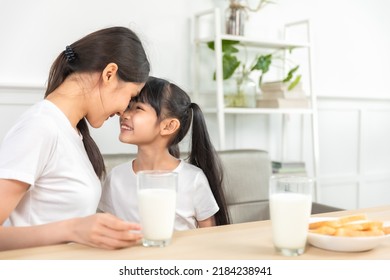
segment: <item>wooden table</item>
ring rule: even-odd
[[[306,253],[298,257],[285,257],[276,253],[273,247],[271,233],[271,225],[269,220],[263,221],[200,229],[179,232],[175,232],[171,244],[164,248],[146,248],[141,245],[119,250],[108,250],[92,248],[78,244],[67,244],[6,251],[0,252],[0,259],[35,259],[78,260],[82,259],[95,260],[99,259],[110,260],[122,260],[129,259],[147,260],[151,259],[182,260],[254,260],[258,259],[269,260],[297,259],[306,260],[364,259],[362,260],[374,259],[378,260],[390,259],[390,237],[378,247],[370,251],[350,253],[338,252],[324,250],[308,245]],[[390,221],[390,206],[336,212],[320,214],[314,216],[327,216],[332,217],[360,213],[366,213],[370,219]]]

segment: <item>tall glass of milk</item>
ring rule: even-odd
[[[313,185],[313,179],[307,177],[289,176],[282,176],[278,175],[270,177],[269,187],[270,213],[272,228],[273,243],[276,250],[280,253],[287,256],[297,256],[303,254],[305,250],[307,238],[309,220],[311,213]]]
[[[177,172],[149,170],[147,171],[141,171],[137,173],[137,190],[140,220],[143,237],[143,245],[147,247],[163,247],[169,244],[172,237],[174,226],[176,203],[176,199],[178,176]]]

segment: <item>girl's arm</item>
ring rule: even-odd
[[[200,227],[198,228],[209,227],[217,225],[215,224],[215,220],[214,216],[211,216],[211,217],[202,221],[198,221],[198,227]]]
[[[126,247],[136,244],[142,237],[139,233],[131,232],[140,230],[139,225],[126,222],[121,220],[110,214],[99,213],[87,217],[77,218],[36,226],[18,227],[8,227],[0,226],[0,251],[4,250],[59,244],[69,242],[75,242],[99,248],[113,249]],[[28,184],[13,180],[8,180],[0,179],[0,209],[0,224],[2,225],[19,202],[28,188]]]

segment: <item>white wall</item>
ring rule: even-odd
[[[153,0],[144,1],[130,0],[112,0],[108,2],[99,0],[69,0],[65,2],[57,0],[20,0],[10,1],[0,0],[0,66],[0,92],[16,95],[22,94],[23,90],[18,89],[14,92],[13,87],[26,87],[24,92],[29,93],[31,88],[43,87],[47,81],[47,77],[51,64],[57,55],[64,49],[66,45],[95,30],[114,25],[123,25],[131,28],[140,36],[151,62],[152,74],[173,80],[187,90],[190,90],[190,57],[191,45],[190,20],[193,13],[200,10],[212,8],[215,3],[211,0],[199,0],[195,1],[183,0],[171,0],[167,1]],[[116,120],[112,119],[99,130],[92,130],[97,142],[104,152],[113,153],[126,151],[130,147],[119,143],[117,139],[118,130]],[[0,132],[6,131],[10,125],[10,121],[20,115],[20,110],[2,109],[3,114],[7,110],[8,121],[1,120]]]
[[[90,32],[103,27],[114,25],[122,25],[132,27],[143,40],[151,60],[154,74],[171,78],[186,87],[190,87],[189,58],[190,47],[189,20],[195,12],[212,7],[216,5],[226,7],[228,0],[171,0],[167,1],[153,0],[142,1],[130,0],[113,0],[109,2],[98,0],[69,0],[65,2],[57,0],[16,0],[10,1],[0,0],[0,59],[2,67],[0,69],[0,84],[32,84],[45,85],[50,65],[59,52],[69,43]],[[390,18],[386,15],[390,8],[390,2],[386,0],[375,0],[371,1],[361,0],[277,0],[275,5],[269,5],[258,13],[251,13],[246,29],[249,36],[259,36],[271,38],[278,35],[278,29],[282,22],[310,17],[313,27],[313,42],[315,53],[316,88],[319,95],[338,95],[381,96],[388,95],[386,79],[390,70],[390,38],[388,34],[390,27]],[[256,0],[249,0],[250,3],[256,3]]]
[[[388,167],[389,150],[386,145],[390,142],[388,106],[390,98],[387,82],[390,72],[390,17],[386,14],[390,9],[390,1],[384,0],[293,0],[276,0],[277,4],[268,6],[256,14],[251,13],[246,28],[248,36],[271,39],[280,37],[282,23],[308,17],[312,24],[314,90],[319,97],[320,161],[320,201],[347,208],[352,208],[390,203]],[[217,6],[225,8],[229,1],[217,0],[149,0],[145,1],[123,0],[102,1],[98,0],[69,1],[47,0],[24,1],[20,0],[9,1],[0,0],[0,140],[16,118],[31,104],[42,98],[49,68],[53,60],[67,44],[96,29],[114,25],[128,26],[138,33],[143,41],[152,65],[152,74],[171,79],[190,92],[192,87],[190,54],[192,50],[190,19],[194,13]],[[276,155],[278,152],[274,136],[265,134],[263,128],[272,132],[272,124],[279,120],[268,120],[258,116],[241,116],[230,120],[228,127],[236,129],[229,132],[227,143],[233,148],[264,148]],[[115,153],[135,150],[117,142],[117,120],[112,119],[100,129],[92,131],[98,144],[104,153]],[[207,115],[212,139],[216,138],[215,117]],[[291,119],[293,135],[298,125]],[[248,0],[253,6],[258,1]],[[291,154],[298,152],[291,147]]]
[[[69,0],[65,2],[57,0],[37,0],[33,1],[19,0],[10,1],[0,0],[0,62],[0,84],[45,85],[50,65],[59,52],[69,43],[90,32],[103,27],[115,25],[122,25],[132,27],[142,38],[152,63],[152,73],[158,75],[170,78],[187,88],[190,87],[190,19],[195,12],[212,7],[216,5],[226,7],[228,0],[171,0],[167,1],[153,0],[142,1],[130,0],[113,0],[109,2],[97,0]],[[248,36],[275,37],[279,35],[279,27],[283,22],[297,19],[310,18],[313,26],[314,64],[317,95],[388,96],[387,79],[390,69],[390,38],[388,34],[390,27],[390,18],[386,15],[390,8],[390,2],[386,0],[367,1],[363,0],[277,0],[275,5],[269,5],[256,14],[252,13],[246,28]],[[249,0],[250,3],[256,3],[256,0]]]
[[[152,72],[163,76],[170,77],[181,84],[188,85],[189,75],[188,63],[189,57],[188,53],[190,44],[189,35],[189,18],[194,11],[211,7],[213,2],[209,0],[193,1],[172,0],[168,1],[152,0],[145,1],[127,0],[113,0],[108,2],[99,0],[69,0],[65,2],[57,0],[18,0],[10,1],[0,0],[0,36],[1,44],[0,61],[3,66],[0,70],[0,83],[31,84],[43,85],[46,81],[50,65],[59,52],[63,50],[66,45],[95,30],[114,25],[121,25],[129,27],[136,31],[143,41],[152,63]]]
[[[387,81],[390,70],[390,38],[389,34],[390,28],[390,18],[388,14],[390,7],[390,0],[326,0],[276,0],[277,4],[268,6],[254,16],[252,13],[247,32],[254,36],[261,33],[268,37],[275,36],[276,32],[270,32],[271,28],[267,22],[271,22],[275,25],[280,25],[284,22],[293,21],[306,18],[310,19],[313,31],[312,38],[314,53],[315,87],[317,95],[354,96],[380,97],[389,96]]]

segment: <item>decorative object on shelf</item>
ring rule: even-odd
[[[280,98],[276,98],[274,99],[257,99],[256,103],[256,107],[259,108],[284,108],[307,109],[311,107],[309,98],[295,99]]]
[[[244,5],[241,4],[242,1],[232,0],[230,2],[229,8],[227,10],[226,28],[226,32],[227,34],[236,35],[244,35],[244,23],[248,16],[247,12]]]
[[[233,35],[244,35],[245,21],[249,18],[248,11],[256,12],[263,8],[263,7],[269,3],[272,3],[272,1],[266,0],[260,0],[256,8],[252,8],[245,3],[248,1],[238,0],[230,0],[230,4],[227,10],[226,23],[226,33]]]
[[[283,161],[272,161],[272,170],[273,174],[297,175],[301,175],[306,176],[307,174],[305,163],[306,162],[296,161],[298,162],[291,161],[287,162]]]
[[[268,54],[262,54],[255,57],[251,64],[239,61],[237,57],[239,50],[237,47],[240,43],[239,41],[231,40],[222,40],[222,62],[223,80],[227,80],[231,83],[230,77],[232,78],[236,86],[227,86],[227,90],[225,90],[225,106],[230,107],[256,107],[256,85],[250,77],[251,73],[256,72],[260,72],[258,84],[261,89],[264,75],[269,71],[273,58],[278,58],[275,53],[283,50],[277,50],[276,52]],[[285,78],[281,82],[286,85],[288,85],[288,90],[291,90],[298,85],[302,75],[294,76],[300,66],[296,66],[290,70]],[[215,50],[215,41],[211,41],[207,44],[210,49]],[[213,79],[216,80],[216,74],[214,71]]]
[[[287,83],[283,81],[267,82],[261,85],[261,90],[262,94],[260,98],[256,101],[256,107],[263,108],[310,108],[310,102],[305,93],[302,87],[302,85],[298,80],[296,84],[292,85]]]
[[[249,73],[242,73],[238,71],[234,75],[230,80],[231,84],[225,84],[226,87],[224,99],[225,101],[225,107],[243,107],[256,108],[256,83],[249,75]]]
[[[291,84],[281,81],[275,81],[273,82],[266,82],[261,84],[263,85],[260,86],[262,94],[262,98],[265,99],[273,99],[280,98],[293,99],[297,99],[306,98],[306,96],[304,91],[302,87],[302,83],[298,83],[291,88]]]

